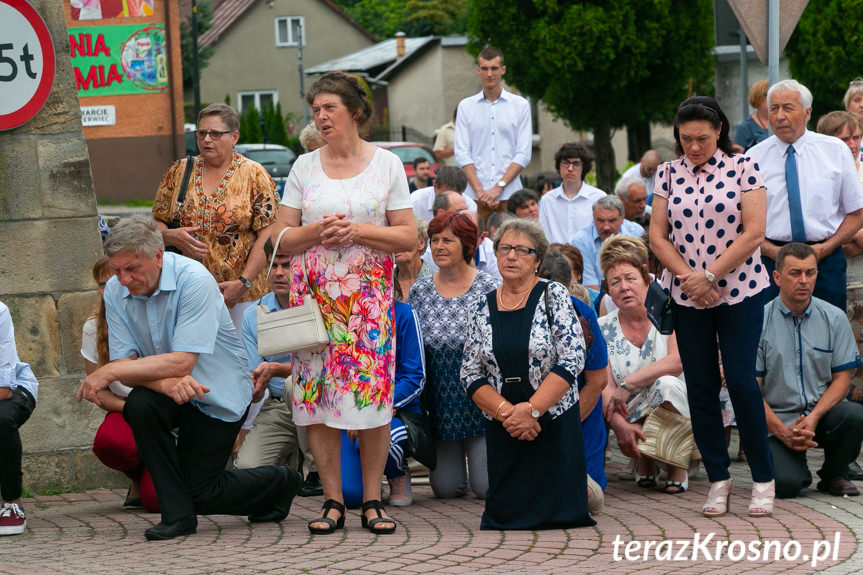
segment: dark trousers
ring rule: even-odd
[[[270,511],[281,493],[287,488],[288,478],[286,468],[269,466],[240,470],[224,470],[244,418],[236,422],[226,422],[207,416],[191,404],[178,405],[169,397],[146,388],[138,387],[131,392],[125,404],[123,414],[131,428],[142,459],[152,478],[160,506],[163,523],[171,523],[198,514],[252,515]],[[171,432],[176,427],[179,433],[176,442]]]
[[[847,262],[841,245],[818,263],[818,275],[812,295],[826,301],[846,311],[847,303],[846,276]],[[775,268],[775,260],[762,255],[762,262],[771,280],[770,286],[764,291],[765,297],[764,302],[765,304],[779,295],[779,290],[773,279],[773,272]]]
[[[686,381],[694,438],[702,456],[709,480],[713,482],[729,479],[730,460],[725,439],[719,396],[721,386],[718,351],[721,351],[725,379],[737,421],[741,443],[749,463],[753,481],[767,482],[773,479],[773,468],[767,441],[767,429],[762,396],[755,378],[755,364],[763,317],[762,294],[758,294],[739,303],[707,309],[698,309],[676,305],[675,330]]]
[[[843,400],[828,411],[818,423],[814,440],[824,451],[824,463],[818,473],[822,480],[829,481],[840,475],[844,477],[847,465],[858,457],[863,439],[863,406],[849,401]],[[769,442],[775,467],[776,495],[781,498],[789,498],[796,497],[802,489],[812,484],[812,476],[808,468],[806,451],[798,451],[790,449],[778,439],[771,436]]]
[[[0,401],[0,495],[4,501],[14,501],[22,496],[22,444],[20,438],[19,429],[29,418],[35,407],[35,400],[23,387],[19,386],[12,392],[12,396],[6,400]]]

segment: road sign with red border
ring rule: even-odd
[[[55,53],[49,30],[39,13],[25,0],[0,0],[0,130],[11,130],[28,122],[41,110],[51,92],[55,75]]]

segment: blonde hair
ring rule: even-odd
[[[620,264],[629,264],[638,270],[646,284],[650,284],[650,277],[646,268],[648,261],[648,251],[644,241],[636,237],[621,235],[615,235],[604,241],[600,253],[600,268],[605,276],[611,268]]]
[[[767,80],[762,80],[755,83],[750,87],[748,98],[751,107],[757,109],[766,98],[769,85]]]
[[[569,287],[569,291],[571,295],[579,299],[585,303],[591,306],[590,298],[590,294],[588,290],[584,285],[576,283],[572,283]]]

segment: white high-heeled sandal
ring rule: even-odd
[[[772,515],[774,505],[775,493],[775,480],[768,482],[761,482],[763,483],[754,482],[752,486],[751,498],[748,512],[751,517],[760,517]]]
[[[711,485],[706,502],[702,508],[702,515],[709,517],[716,517],[724,515],[730,506],[730,495],[733,488],[733,479],[730,478],[726,480],[714,482]]]

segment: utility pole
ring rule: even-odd
[[[196,0],[191,0],[192,13],[191,18],[193,49],[193,81],[194,103],[194,114],[195,122],[197,122],[198,115],[201,109],[199,72],[198,47],[198,33],[196,16],[197,12],[197,7]]]

